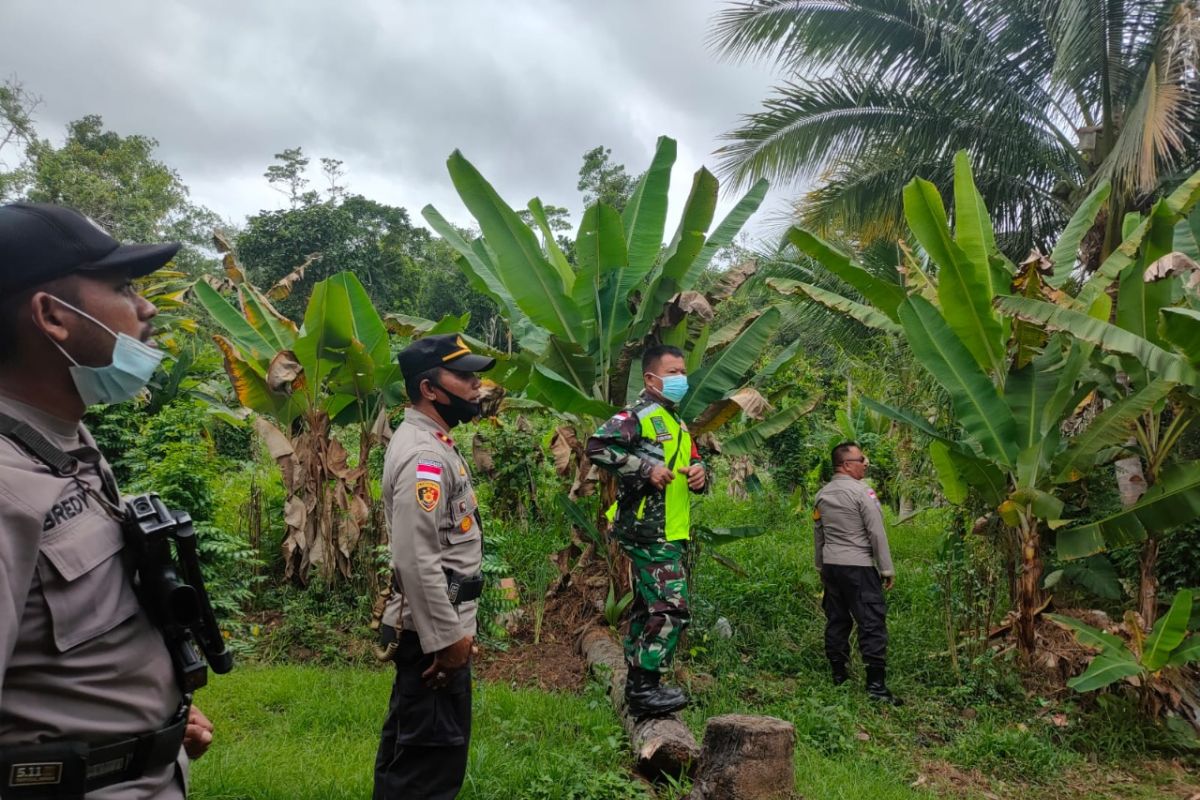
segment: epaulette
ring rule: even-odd
[[[450,447],[455,447],[455,441],[445,433],[439,430],[434,432],[435,437],[440,441]]]

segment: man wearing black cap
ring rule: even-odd
[[[212,739],[212,725],[183,699],[164,640],[136,598],[120,522],[120,499],[110,469],[81,420],[87,406],[128,400],[146,384],[162,357],[149,343],[156,308],[134,291],[131,280],[160,268],[174,256],[179,244],[122,245],[77,211],[53,205],[21,203],[0,206],[0,798],[184,798],[188,757],[200,757]],[[55,467],[56,454],[69,454],[77,471]]]
[[[448,433],[454,426],[478,417],[481,381],[476,373],[492,369],[496,360],[473,353],[460,335],[434,335],[416,341],[397,356],[411,404],[386,450],[382,489],[394,574],[394,592],[383,617],[383,639],[395,661],[396,675],[375,765],[374,800],[449,800],[457,795],[465,775],[471,724],[471,686],[470,659],[476,627],[476,601],[482,591],[482,532],[477,502],[467,465]]]

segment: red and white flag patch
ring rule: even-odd
[[[416,476],[418,480],[423,480],[440,481],[443,467],[440,462],[432,460],[419,460],[417,466],[417,472]]]

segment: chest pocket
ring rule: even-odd
[[[476,519],[476,512],[478,508],[478,501],[471,485],[464,481],[449,499],[447,509],[449,526],[441,531],[444,545],[454,545],[479,540],[482,533]]]
[[[86,511],[43,535],[37,570],[42,592],[51,618],[55,645],[61,653],[107,632],[135,615],[139,607],[122,556],[124,543],[120,525],[95,508],[94,500]]]

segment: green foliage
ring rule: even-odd
[[[101,116],[89,115],[68,124],[64,143],[58,147],[34,135],[27,109],[20,109],[19,86],[6,84],[4,97],[10,98],[8,106],[0,102],[0,126],[16,128],[16,138],[25,142],[24,160],[14,171],[4,172],[0,164],[0,197],[64,204],[78,209],[100,223],[118,240],[139,242],[182,241],[186,246],[174,263],[194,275],[204,270],[206,258],[201,251],[216,220],[214,213],[190,202],[187,188],[176,171],[155,157],[158,141],[142,135],[123,136],[105,128]]]
[[[478,222],[483,236],[470,242],[431,206],[423,212],[430,224],[461,256],[458,262],[475,288],[488,294],[500,308],[522,352],[498,371],[497,381],[554,411],[578,418],[603,416],[626,401],[638,349],[647,343],[678,335],[700,349],[708,340],[707,309],[717,302],[715,294],[688,308],[670,301],[693,287],[719,249],[729,246],[745,221],[762,200],[766,183],[757,186],[710,232],[718,189],[716,180],[703,168],[697,172],[675,236],[663,247],[671,167],[676,155],[675,141],[662,136],[649,169],[638,181],[621,213],[604,201],[593,203],[585,213],[573,250],[578,267],[569,264],[546,230],[540,240],[469,161],[457,151],[447,160],[451,179],[467,207]],[[737,336],[699,353],[693,392],[680,404],[689,420],[738,389],[755,365],[779,317],[770,309]],[[530,204],[531,213],[541,208],[536,198]]]
[[[622,616],[634,600],[634,594],[631,590],[618,599],[615,594],[614,584],[610,581],[606,598],[603,609],[603,615],[610,628],[617,629]]]
[[[1132,647],[1119,637],[1101,631],[1074,618],[1060,615],[1048,615],[1057,623],[1073,630],[1080,643],[1100,650],[1084,672],[1068,681],[1068,686],[1079,692],[1094,691],[1132,677],[1143,677],[1166,668],[1181,668],[1200,659],[1200,635],[1189,635],[1189,624],[1193,608],[1193,594],[1189,591],[1181,590],[1176,595],[1168,612],[1156,621],[1152,629],[1142,637],[1139,632]]]
[[[1103,177],[1113,182],[1108,229],[1116,232],[1122,210],[1171,180],[1176,164],[1195,164],[1194,129],[1197,97],[1175,93],[1187,81],[1190,59],[1181,55],[1194,12],[1184,0],[1121,0],[1104,4],[1019,2],[987,3],[793,3],[786,0],[729,3],[716,17],[712,39],[727,57],[772,62],[792,76],[728,133],[721,153],[723,174],[743,183],[763,176],[785,182],[821,175],[821,182],[799,202],[804,226],[820,233],[845,232],[854,241],[893,240],[904,234],[900,191],[915,173],[923,174],[946,196],[957,186],[944,154],[966,148],[979,159],[979,192],[996,221],[1002,249],[1017,259],[1037,245],[1044,251],[1075,208]],[[1062,275],[1072,271],[1077,254],[1074,247],[1054,251]],[[1077,246],[1083,233],[1075,225],[1067,241]]]

